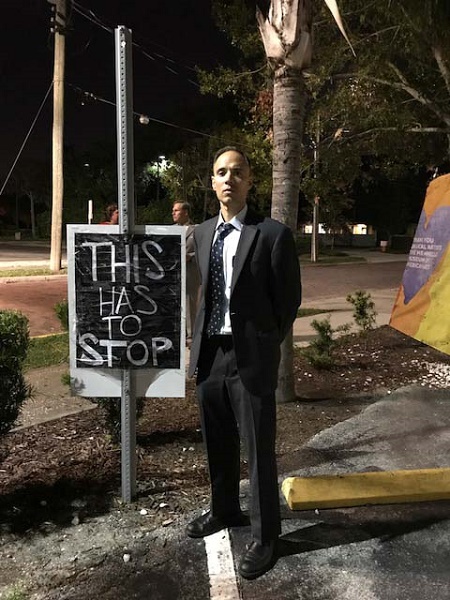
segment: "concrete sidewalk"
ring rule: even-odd
[[[357,332],[358,329],[354,322],[352,305],[344,297],[326,297],[303,303],[301,308],[311,308],[324,310],[324,313],[316,315],[297,318],[294,324],[294,342],[296,346],[306,346],[317,336],[311,325],[313,319],[321,320],[330,317],[330,323],[334,329],[345,324],[351,324],[349,332]],[[376,326],[388,325],[398,289],[373,290],[365,290],[371,297],[375,304],[375,309],[377,313],[376,320]]]
[[[35,392],[33,398],[27,401],[20,416],[19,427],[25,427],[58,418],[81,411],[94,408],[95,404],[84,398],[71,396],[69,387],[62,382],[63,375],[68,373],[68,366],[60,365],[50,368],[45,368],[29,371],[26,375],[28,382],[32,385]],[[311,325],[312,320],[316,318],[320,320],[330,315],[330,322],[334,328],[346,323],[351,323],[351,331],[358,331],[353,321],[351,305],[342,297],[336,298],[324,298],[302,304],[302,308],[315,308],[327,311],[322,314],[297,318],[294,324],[294,342],[296,346],[301,347],[307,346],[316,335]],[[374,302],[377,313],[377,326],[388,325],[393,303],[397,292],[395,289],[369,291]],[[186,365],[189,365],[189,350],[186,348]]]

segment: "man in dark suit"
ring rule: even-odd
[[[201,277],[201,294],[192,343],[189,375],[197,374],[197,395],[211,481],[211,510],[187,525],[187,534],[194,538],[204,537],[227,527],[246,525],[249,521],[241,511],[239,500],[240,458],[240,436],[246,441],[251,489],[250,520],[253,540],[241,561],[239,571],[244,578],[253,579],[270,569],[276,561],[276,542],[281,531],[279,499],[275,450],[276,418],[275,392],[280,355],[280,345],[295,319],[301,299],[300,272],[294,240],[290,229],[277,221],[257,215],[247,205],[247,196],[252,184],[251,168],[247,156],[235,147],[225,147],[214,156],[212,184],[220,204],[220,215],[195,227],[196,255]]]
[[[186,322],[186,344],[190,347],[192,340],[192,334],[197,308],[200,280],[195,256],[194,235],[195,225],[190,216],[191,207],[189,203],[185,201],[176,201],[173,205],[172,212],[172,216],[174,223],[186,227]]]

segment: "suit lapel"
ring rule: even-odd
[[[211,219],[208,223],[208,227],[205,231],[198,245],[199,255],[197,259],[201,274],[203,290],[206,290],[209,276],[209,265],[211,248],[217,222],[217,219]]]
[[[248,225],[244,224],[240,237],[233,268],[233,272],[231,286],[231,293],[233,293],[234,288],[241,272],[249,251],[252,245],[254,239],[257,233],[257,229],[255,225]]]

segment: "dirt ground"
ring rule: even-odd
[[[41,277],[26,277],[7,280],[0,278],[0,308],[21,311],[28,317],[30,325],[30,335],[37,336],[61,332],[61,325],[56,315],[54,308],[56,304],[67,298],[67,276],[50,276],[45,280]]]
[[[0,440],[0,597],[20,581],[32,599],[51,598],[61,586],[83,580],[87,572],[95,571],[111,552],[120,555],[144,540],[158,527],[168,529],[185,520],[187,515],[208,506],[208,478],[197,413],[194,381],[188,381],[186,399],[148,399],[138,426],[137,499],[129,505],[122,504],[120,498],[120,449],[113,441],[106,427],[104,413],[98,408],[12,432]],[[280,475],[299,467],[304,458],[300,448],[316,433],[356,414],[380,396],[404,385],[415,383],[436,387],[446,384],[450,358],[385,326],[363,335],[353,335],[342,338],[336,351],[334,367],[328,371],[320,371],[309,365],[299,349],[295,356],[296,402],[278,405],[278,428],[277,457]],[[245,451],[242,457],[242,476],[246,476]]]
[[[111,437],[101,408],[97,407],[12,432],[0,440],[0,598],[10,600],[16,590],[23,590],[26,600],[70,598],[85,600],[102,595],[102,589],[91,588],[89,598],[59,592],[69,586],[76,586],[101,570],[106,561],[113,557],[115,569],[120,572],[125,563],[123,557],[153,543],[165,544],[159,532],[165,531],[167,535],[193,514],[208,506],[208,477],[198,420],[194,381],[188,381],[186,399],[151,399],[145,403],[143,415],[138,423],[137,497],[129,506],[122,503],[120,497],[120,448]],[[334,367],[330,371],[317,370],[309,364],[298,349],[295,357],[296,401],[278,406],[277,457],[280,475],[299,468],[306,459],[302,447],[315,434],[355,415],[381,396],[397,388],[414,383],[434,387],[449,386],[450,358],[385,326],[362,336],[353,335],[342,338],[336,350]],[[61,331],[53,306],[67,296],[66,278],[56,278],[43,284],[28,277],[21,284],[0,282],[0,307],[22,310],[29,317],[31,335],[38,335]],[[326,279],[326,293],[344,294],[355,287],[368,288],[367,269],[364,265],[354,265],[346,270],[333,267],[333,284],[326,268],[308,270],[305,287],[306,297],[321,290]],[[399,276],[403,265],[373,265],[370,271],[370,285],[384,287]],[[246,475],[245,450],[242,456],[242,477]],[[242,496],[244,507],[248,499]]]

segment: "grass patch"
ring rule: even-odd
[[[365,258],[360,256],[340,255],[335,256],[331,255],[320,256],[320,254],[316,263],[311,262],[311,256],[306,254],[304,255],[300,255],[300,263],[321,264],[339,264],[355,262],[367,262]]]
[[[26,359],[24,365],[25,370],[61,364],[68,362],[69,356],[69,335],[67,332],[58,334],[42,337],[36,337],[31,339]]]
[[[48,268],[42,267],[17,267],[12,269],[8,268],[0,268],[0,278],[5,277],[19,277],[44,275],[45,276],[52,276],[56,275],[67,274],[67,268],[64,268],[57,272],[52,271]]]
[[[12,589],[5,591],[6,595],[4,600],[27,600],[29,597],[28,593],[19,585],[14,585]]]
[[[332,312],[333,311],[317,308],[299,308],[297,313],[297,317],[305,317],[320,314]]]

